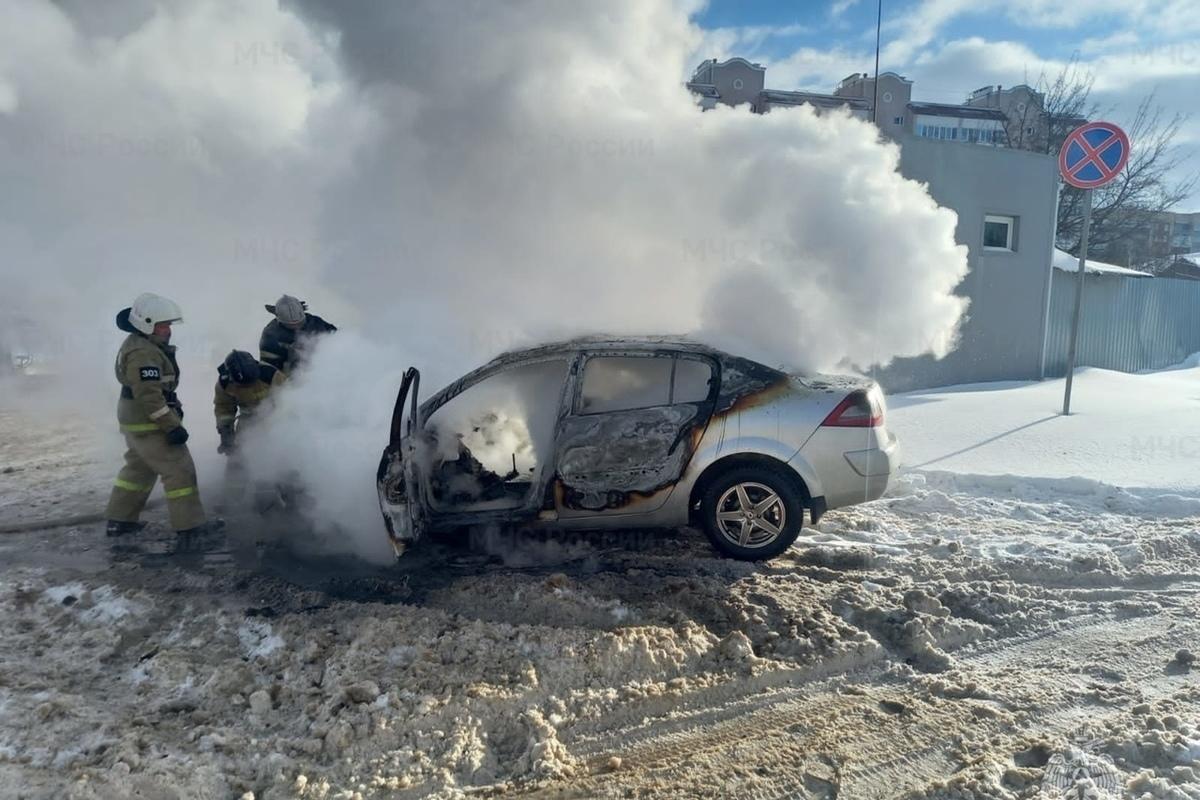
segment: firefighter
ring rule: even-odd
[[[225,479],[225,493],[230,502],[241,502],[248,479],[246,465],[237,452],[237,437],[245,434],[273,389],[286,380],[284,373],[267,364],[259,363],[249,352],[233,350],[218,368],[218,378],[214,392],[214,411],[219,439],[218,453],[228,456]],[[255,508],[264,508],[272,504],[276,492],[273,486],[262,484],[255,487]]]
[[[285,294],[275,304],[265,305],[265,309],[276,317],[264,328],[259,344],[261,361],[288,375],[303,363],[305,345],[313,336],[335,332],[338,328],[316,315],[307,313],[307,303]]]
[[[137,532],[145,525],[138,519],[157,480],[162,479],[171,527],[184,536],[219,530],[223,524],[220,520],[207,522],[198,492],[196,470],[187,446],[188,434],[182,423],[183,410],[176,393],[180,377],[174,347],[169,344],[174,323],[183,321],[179,307],[167,298],[148,293],[138,296],[132,306],[117,313],[116,326],[128,334],[118,353],[115,364],[116,377],[122,388],[116,414],[127,445],[125,464],[117,476],[106,511],[108,536]]]
[[[218,380],[215,387],[214,408],[217,431],[220,438],[219,453],[228,455],[234,452],[237,433],[243,431],[258,408],[268,397],[273,387],[280,385],[286,378],[284,373],[267,364],[259,363],[249,352],[233,350],[218,369]]]

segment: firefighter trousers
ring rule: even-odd
[[[185,530],[204,525],[206,517],[198,492],[196,470],[187,445],[169,445],[164,433],[155,431],[143,433],[125,433],[126,444],[125,463],[116,478],[105,516],[110,520],[136,522],[160,476],[166,496],[170,526],[176,530]]]

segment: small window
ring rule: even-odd
[[[740,78],[736,78],[732,81],[732,85],[735,90],[741,90],[744,86],[744,81]]]
[[[674,359],[669,357],[623,357],[606,356],[589,358],[585,367],[579,413],[590,414],[666,405],[670,402],[671,375]]]
[[[885,91],[882,95],[883,102],[887,103],[891,103],[893,100],[893,94],[889,91]]]
[[[1035,128],[1031,126],[1027,126],[1024,132],[1028,135],[1033,135],[1035,132]]]
[[[995,251],[1006,251],[1011,252],[1015,251],[1015,240],[1016,218],[1011,216],[991,215],[986,215],[984,221],[983,244],[984,250]]]
[[[672,403],[695,403],[705,401],[709,396],[712,377],[712,368],[707,362],[686,358],[677,358],[673,386]]]
[[[904,125],[904,116],[900,115],[902,116],[897,116],[893,118],[893,124],[900,125]]]

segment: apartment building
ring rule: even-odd
[[[719,103],[729,105],[749,104],[755,113],[765,113],[774,107],[809,104],[820,112],[845,107],[853,116],[872,119],[872,108],[878,104],[874,119],[881,131],[891,139],[905,135],[944,141],[1049,152],[1051,138],[1083,123],[1083,119],[1055,120],[1046,112],[1044,95],[1024,84],[1006,88],[988,85],[971,92],[963,104],[953,104],[913,101],[913,81],[891,71],[879,74],[877,91],[875,78],[867,73],[853,73],[842,80],[831,94],[765,88],[765,67],[738,57],[722,62],[712,59],[700,63],[687,85],[701,100],[701,105],[709,109]]]

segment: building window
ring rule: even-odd
[[[904,125],[904,116],[897,116],[893,118],[893,124],[898,125]]]
[[[1015,252],[1016,218],[1011,216],[993,215],[985,215],[983,233],[983,248],[987,251],[994,251]]]
[[[893,100],[893,94],[889,91],[885,91],[882,96],[883,102],[887,103],[891,103]]]
[[[736,78],[732,81],[732,85],[735,90],[741,90],[744,86],[744,81],[740,78]]]

